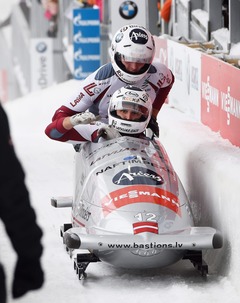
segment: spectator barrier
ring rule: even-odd
[[[175,83],[168,99],[169,104],[186,113],[196,121],[208,126],[212,130],[219,133],[223,139],[227,139],[234,145],[240,147],[240,92],[239,87],[240,69],[228,63],[181,43],[163,38],[159,38],[155,37],[156,45],[156,60],[159,60],[170,68],[175,76]]]

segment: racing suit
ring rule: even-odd
[[[92,125],[78,125],[67,131],[63,126],[63,120],[67,117],[88,110],[101,117],[101,122],[108,123],[108,107],[110,99],[115,91],[127,85],[116,74],[110,62],[101,67],[82,81],[79,89],[66,103],[56,110],[51,122],[47,127],[45,131],[46,135],[50,138],[56,140],[75,144],[75,143],[87,141],[94,141],[94,137],[96,134],[96,130],[100,127],[99,123]],[[174,77],[171,71],[163,64],[159,62],[153,62],[146,75],[139,81],[135,85],[147,92],[153,102],[153,110],[152,117],[156,120],[157,115],[166,99],[170,90],[174,82]]]

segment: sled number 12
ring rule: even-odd
[[[156,222],[156,215],[153,213],[147,213],[143,212],[145,213],[139,213],[134,216],[136,218],[140,221],[149,221]]]

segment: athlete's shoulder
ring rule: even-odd
[[[115,75],[115,72],[113,68],[111,63],[108,63],[99,68],[95,75],[95,80],[102,80],[110,78]]]
[[[149,81],[153,83],[161,83],[161,87],[164,87],[170,85],[174,82],[174,78],[173,74],[169,68],[164,64],[158,61],[154,61],[151,66],[149,70],[148,71],[148,75],[149,73],[150,77]]]
[[[164,64],[158,61],[153,61],[152,65],[150,66],[154,69],[152,70],[155,70],[155,73],[160,73],[158,72],[165,73],[171,73],[170,69]]]
[[[162,74],[166,74],[171,73],[170,69],[164,64],[158,61],[153,61],[148,71],[148,74],[154,75],[155,74],[157,75]]]

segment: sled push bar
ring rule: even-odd
[[[88,234],[87,235],[78,233],[78,228],[72,228],[66,231],[63,236],[63,240],[67,247],[73,249],[104,250],[134,249],[139,248],[149,248],[164,249],[187,250],[212,249],[217,249],[222,247],[223,243],[222,236],[216,229],[209,227],[190,227],[190,228],[172,233],[161,234],[157,234],[146,232],[137,235],[129,234],[104,235]]]

